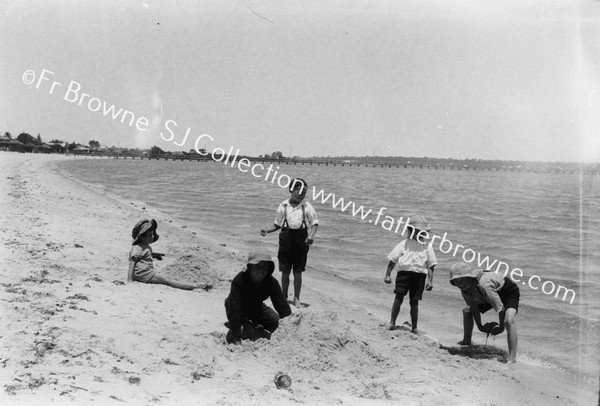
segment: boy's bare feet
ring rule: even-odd
[[[421,332],[417,329],[412,329],[411,332],[412,333],[418,336],[422,335],[421,334]]]
[[[301,305],[300,299],[296,297],[294,297],[293,301],[293,305],[296,307],[300,307]]]
[[[471,344],[471,342],[466,340],[462,340],[457,343],[459,345],[466,346],[470,346]]]
[[[396,323],[389,323],[387,326],[388,330],[396,330],[397,328],[398,327],[394,324]]]

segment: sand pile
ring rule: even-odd
[[[177,255],[171,263],[166,257],[163,261],[166,264],[161,264],[165,268],[161,271],[165,274],[180,280],[203,284],[210,284],[214,287],[225,288],[229,288],[231,280],[234,274],[234,270],[224,272],[222,268],[207,259],[206,253],[201,248],[190,248],[188,253]]]

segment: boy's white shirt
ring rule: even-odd
[[[319,224],[317,213],[309,202],[303,202],[292,208],[288,198],[279,205],[274,222],[274,224],[282,228],[286,212],[286,204],[287,206],[287,218],[288,226],[293,229],[299,229],[302,225],[303,218],[302,217],[302,206],[304,205],[305,209],[306,221],[308,228],[315,224]]]
[[[403,240],[392,250],[388,256],[388,259],[396,264],[398,271],[408,271],[417,273],[428,274],[428,268],[438,264],[437,260],[431,244],[423,244],[423,251],[412,251],[406,248],[406,242],[409,240]]]

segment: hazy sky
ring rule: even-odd
[[[286,155],[389,155],[528,160],[600,161],[600,0],[425,1],[421,0],[385,1],[283,1],[245,0],[223,1],[6,1],[0,1],[0,131],[16,135],[23,131],[49,139],[87,142],[94,138],[103,144],[145,148],[156,144],[166,150],[190,150],[199,134],[210,134],[215,140],[204,139],[198,144],[209,149],[236,147],[249,156],[280,150]],[[101,103],[131,111],[136,119],[147,117],[148,125],[136,126],[102,113]],[[36,74],[34,83],[26,85],[22,76],[29,70]],[[48,81],[37,82],[43,69],[53,72]],[[81,90],[67,94],[71,81],[79,82]],[[79,104],[64,99],[90,95]],[[187,129],[191,129],[185,146],[174,145],[183,141]],[[59,83],[50,95],[53,80]]]

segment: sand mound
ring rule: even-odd
[[[366,366],[371,367],[385,359],[380,353],[372,348],[368,342],[356,336],[353,331],[353,326],[346,321],[340,320],[338,314],[330,311],[309,311],[295,313],[282,321],[280,328],[273,337],[271,346],[268,350],[275,357],[287,357],[289,364],[304,370],[321,371],[344,370],[358,372]]]
[[[174,262],[166,266],[163,272],[168,275],[180,280],[204,284],[211,284],[215,287],[228,288],[230,285],[231,278],[229,274],[224,274],[220,267],[216,267],[211,264],[199,254],[194,253],[190,254],[184,254],[177,257]]]

